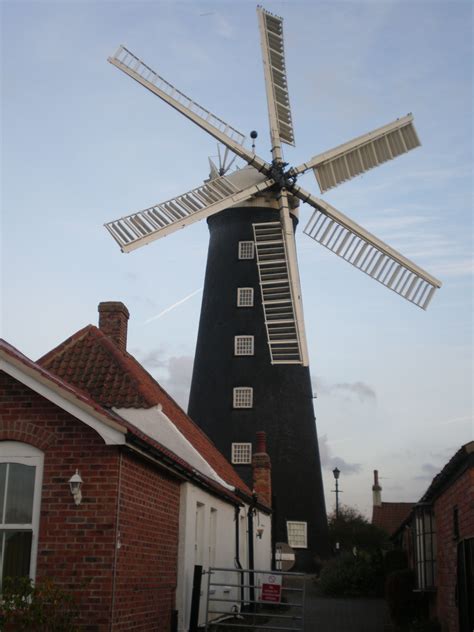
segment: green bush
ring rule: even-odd
[[[72,596],[59,588],[50,580],[46,579],[35,584],[28,578],[20,577],[18,578],[5,578],[2,591],[2,601],[0,607],[0,631],[5,632],[54,632],[77,632],[78,629],[74,623],[76,616],[76,610]]]
[[[377,595],[377,586],[379,583],[379,571],[378,564],[374,562],[372,556],[365,554],[360,554],[356,557],[348,553],[342,553],[340,556],[331,560],[326,564],[321,572],[319,584],[321,591],[328,596],[339,597],[356,597],[367,596],[371,597]]]

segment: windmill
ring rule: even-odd
[[[309,568],[314,555],[328,552],[324,502],[294,233],[297,223],[298,203],[305,202],[314,210],[303,232],[362,272],[424,310],[442,283],[339,211],[296,184],[299,176],[312,169],[322,193],[420,145],[411,114],[316,156],[298,166],[290,167],[283,159],[282,144],[295,145],[286,75],[282,19],[258,6],[257,11],[260,32],[271,139],[271,161],[267,161],[245,146],[245,135],[179,91],[122,45],[109,61],[204,130],[247,165],[230,173],[211,167],[211,176],[202,185],[174,198],[106,224],[107,229],[125,253],[207,218],[211,234],[189,408],[189,413],[248,479],[250,475],[250,456],[255,430],[267,430],[275,499],[275,538],[295,547],[299,569]]]

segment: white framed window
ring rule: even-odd
[[[234,387],[233,392],[233,408],[252,408],[253,404],[253,387]]]
[[[43,468],[44,455],[39,449],[27,444],[11,441],[1,441],[0,446],[0,589],[4,577],[25,577],[35,578]]]
[[[293,548],[307,548],[307,523],[299,521],[287,521],[287,526],[288,544]]]
[[[232,443],[232,449],[231,460],[232,464],[251,464],[252,458],[252,443]]]
[[[250,335],[239,335],[234,337],[234,354],[237,356],[254,356],[254,336]]]
[[[254,259],[254,241],[239,241],[238,252],[238,257],[240,260],[247,259]]]
[[[242,288],[238,288],[237,293],[237,307],[254,307],[254,287],[242,287]]]

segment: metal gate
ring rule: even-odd
[[[276,571],[221,568],[210,568],[206,607],[206,632],[256,631],[273,632],[277,631],[296,632],[304,632],[305,574]]]

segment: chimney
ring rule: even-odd
[[[271,473],[271,465],[270,458],[266,449],[266,433],[262,431],[256,433],[257,439],[257,443],[256,450],[253,455],[252,462],[253,485],[259,501],[270,507],[272,498]]]
[[[374,470],[374,485],[372,486],[373,498],[373,506],[382,506],[381,493],[382,489],[380,485],[379,486],[378,475],[378,470]]]
[[[113,340],[122,351],[126,351],[127,341],[127,332],[129,312],[126,306],[121,302],[116,302],[110,301],[108,302],[101,302],[98,307],[99,315],[99,329],[106,335]]]

